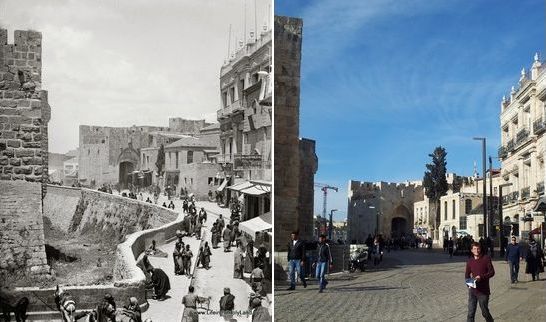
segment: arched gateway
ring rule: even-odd
[[[122,150],[118,158],[119,170],[119,176],[118,174],[120,188],[124,189],[128,188],[129,183],[133,183],[134,171],[137,170],[137,166],[140,161],[140,154],[133,147],[131,142],[129,142],[128,147]]]

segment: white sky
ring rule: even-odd
[[[63,153],[78,146],[78,128],[79,124],[111,126],[152,125],[168,126],[168,117],[205,118],[209,121],[216,121],[216,111],[220,106],[219,83],[219,70],[227,55],[230,23],[232,25],[231,50],[235,48],[236,38],[242,39],[246,4],[247,34],[254,29],[255,3],[258,31],[266,22],[270,29],[270,0],[164,0],[158,1],[128,0],[0,0],[0,27],[8,29],[9,43],[13,43],[13,31],[31,29],[42,32],[42,57],[43,88],[49,92],[49,102],[52,108],[52,116],[49,126],[49,151]]]

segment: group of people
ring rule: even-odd
[[[172,200],[170,200],[170,202],[167,206],[166,202],[163,202],[163,203],[162,207],[175,210],[175,206]],[[151,201],[148,197],[147,202],[148,202],[152,203],[151,202]]]
[[[76,311],[77,305],[74,297],[67,291],[58,286],[55,293],[55,301],[57,308],[61,315],[63,322],[79,321],[81,318],[88,322],[112,322],[119,321],[142,322],[141,311],[137,298],[133,297],[129,298],[125,306],[121,307],[116,306],[116,302],[111,294],[106,293],[95,309],[91,310],[84,310]],[[143,322],[151,322],[151,319],[148,319]]]
[[[539,280],[539,274],[544,271],[544,263],[546,260],[544,257],[544,253],[542,249],[532,236],[530,237],[527,249],[525,251],[519,244],[515,236],[511,236],[511,243],[507,245],[506,249],[505,258],[506,262],[509,264],[510,270],[511,283],[518,283],[519,265],[520,263],[525,257],[526,265],[525,273],[532,275],[532,281]]]

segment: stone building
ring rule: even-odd
[[[216,152],[214,144],[205,139],[188,136],[165,146],[165,169],[166,185],[172,187],[177,194],[182,195],[193,193],[197,199],[204,200],[208,198],[208,194],[218,188],[219,184],[217,177],[220,168],[218,164],[214,162],[210,151]]]
[[[147,126],[111,127],[80,125],[79,132],[79,182],[86,186],[99,186],[104,183],[113,184],[119,183],[122,188],[126,188],[129,182],[133,180],[130,174],[139,170],[143,162],[140,150],[144,148],[158,148],[162,145],[167,145],[185,136],[198,134],[201,127],[211,125],[202,120],[185,120],[178,118],[170,118],[169,123],[170,127]],[[149,164],[146,159],[146,169],[152,168],[151,164],[155,164],[153,149],[147,152],[146,157],[152,157]],[[157,183],[157,172],[151,179],[153,183]],[[157,159],[157,151],[154,155]]]
[[[544,166],[544,155],[546,151],[546,125],[545,121],[546,103],[546,72],[543,64],[536,53],[530,72],[523,69],[517,86],[512,88],[509,98],[503,97],[501,104],[500,122],[501,134],[501,146],[499,150],[499,158],[501,159],[502,177],[505,183],[512,183],[512,185],[503,189],[503,214],[506,222],[518,223],[521,237],[526,237],[531,230],[539,226],[544,220],[544,213],[534,211],[538,201],[544,194],[544,181],[546,173]]]
[[[40,32],[15,30],[13,44],[8,44],[8,31],[0,28],[0,255],[0,278],[15,272],[48,273],[49,269],[46,259],[42,214],[42,201],[45,196],[48,177],[48,124],[51,112],[46,91],[41,89],[42,77],[42,37]]]
[[[225,183],[216,190],[221,191],[225,205],[234,197],[243,203],[243,218],[251,218],[263,215],[271,211],[271,187],[272,173],[271,169],[272,153],[272,86],[271,82],[272,54],[272,45],[271,30],[265,25],[262,31],[258,36],[251,32],[249,38],[246,42],[241,42],[239,47],[233,55],[225,62],[220,71],[220,87],[221,107],[217,112],[217,118],[219,123],[220,153],[217,157],[217,161],[220,165],[225,178]]]
[[[276,257],[276,261],[280,266],[285,259],[283,255],[290,240],[290,232],[298,230],[302,239],[310,240],[314,238],[314,176],[318,167],[318,159],[315,153],[315,141],[307,139],[300,139],[299,130],[300,76],[303,21],[299,18],[275,16],[274,38],[275,44],[275,73],[274,77],[275,99],[275,143],[275,213],[274,242],[276,250],[280,255]]]
[[[347,238],[350,243],[360,243],[364,242],[368,235],[381,234],[385,237],[398,237],[404,234],[409,234],[413,232],[415,219],[414,210],[414,202],[424,200],[424,190],[421,182],[392,183],[382,182],[374,183],[370,182],[350,181],[348,188],[348,207],[347,216],[348,234]]]

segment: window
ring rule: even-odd
[[[227,101],[228,103],[227,96],[227,91],[226,91],[222,93],[222,98],[223,108],[227,107]]]
[[[235,101],[235,87],[231,87],[230,90],[230,103],[234,103]]]
[[[171,152],[169,152],[169,165],[171,165],[172,159]]]
[[[175,168],[178,169],[179,157],[179,153],[177,152],[175,152],[175,159],[176,161]]]
[[[472,200],[470,199],[466,199],[465,202],[465,214],[470,214],[472,209]]]
[[[459,229],[462,230],[466,230],[467,228],[467,217],[465,216],[460,216],[459,219]]]
[[[193,163],[193,151],[188,151],[187,154],[187,164],[189,164]]]
[[[447,220],[448,204],[448,203],[446,200],[444,203],[444,220]]]
[[[213,182],[213,177],[208,177],[208,185],[211,185]]]
[[[455,219],[456,207],[456,201],[454,200],[452,200],[452,219]]]

